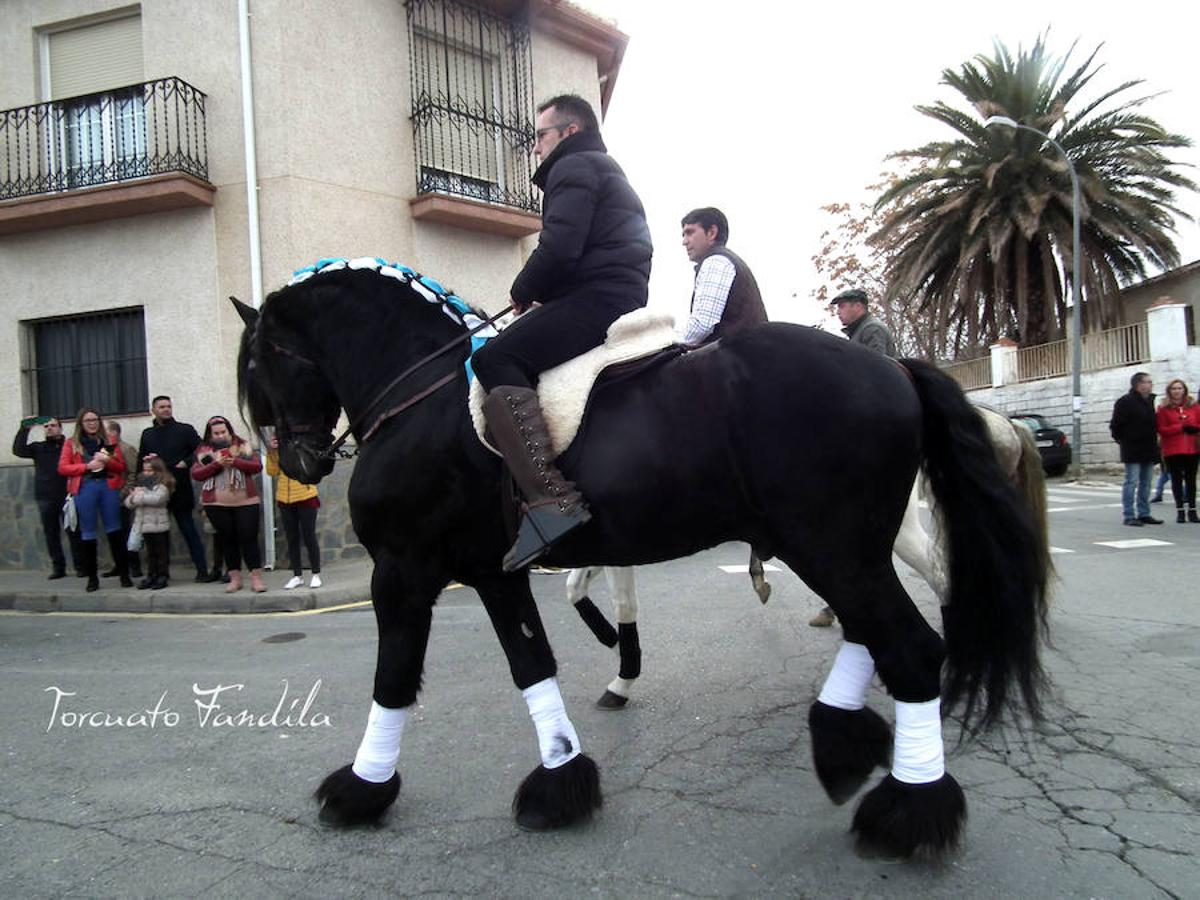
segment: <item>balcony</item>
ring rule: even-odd
[[[212,206],[215,189],[209,182],[206,139],[205,94],[178,78],[171,77],[83,96],[0,111],[0,235],[197,206]]]

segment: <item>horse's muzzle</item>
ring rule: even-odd
[[[331,442],[327,435],[319,443],[308,439],[294,438],[286,443],[281,449],[280,458],[280,467],[288,477],[305,484],[315,485],[332,472],[334,467],[334,458],[326,452]]]

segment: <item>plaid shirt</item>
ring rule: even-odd
[[[710,255],[697,266],[692,307],[683,335],[683,343],[698,344],[706,339],[721,320],[736,273],[735,265],[726,256]]]

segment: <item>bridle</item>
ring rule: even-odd
[[[374,420],[358,441],[358,446],[352,451],[341,450],[347,440],[367,420],[370,413],[399,385],[426,365],[442,356],[479,332],[489,327],[514,308],[510,305],[461,334],[405,369],[378,391],[362,410],[333,442],[316,456],[317,461],[339,458],[347,459],[356,456],[360,447],[372,438],[384,422],[427,398],[457,378],[460,372],[453,370],[428,386],[400,403],[385,410]],[[269,339],[263,338],[271,350],[312,368],[319,368],[316,362],[289,348]],[[287,424],[287,432],[295,434],[311,434],[318,430],[316,426],[304,424]]]

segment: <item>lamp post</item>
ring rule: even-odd
[[[1072,269],[1072,296],[1074,332],[1072,346],[1072,475],[1078,479],[1081,474],[1082,432],[1081,425],[1082,403],[1081,376],[1082,364],[1082,313],[1080,293],[1080,191],[1076,172],[1072,161],[1062,146],[1047,134],[1033,127],[1022,124],[1007,116],[991,116],[983,123],[985,128],[999,126],[1028,131],[1040,136],[1057,150],[1066,162],[1072,185],[1073,252]]]

